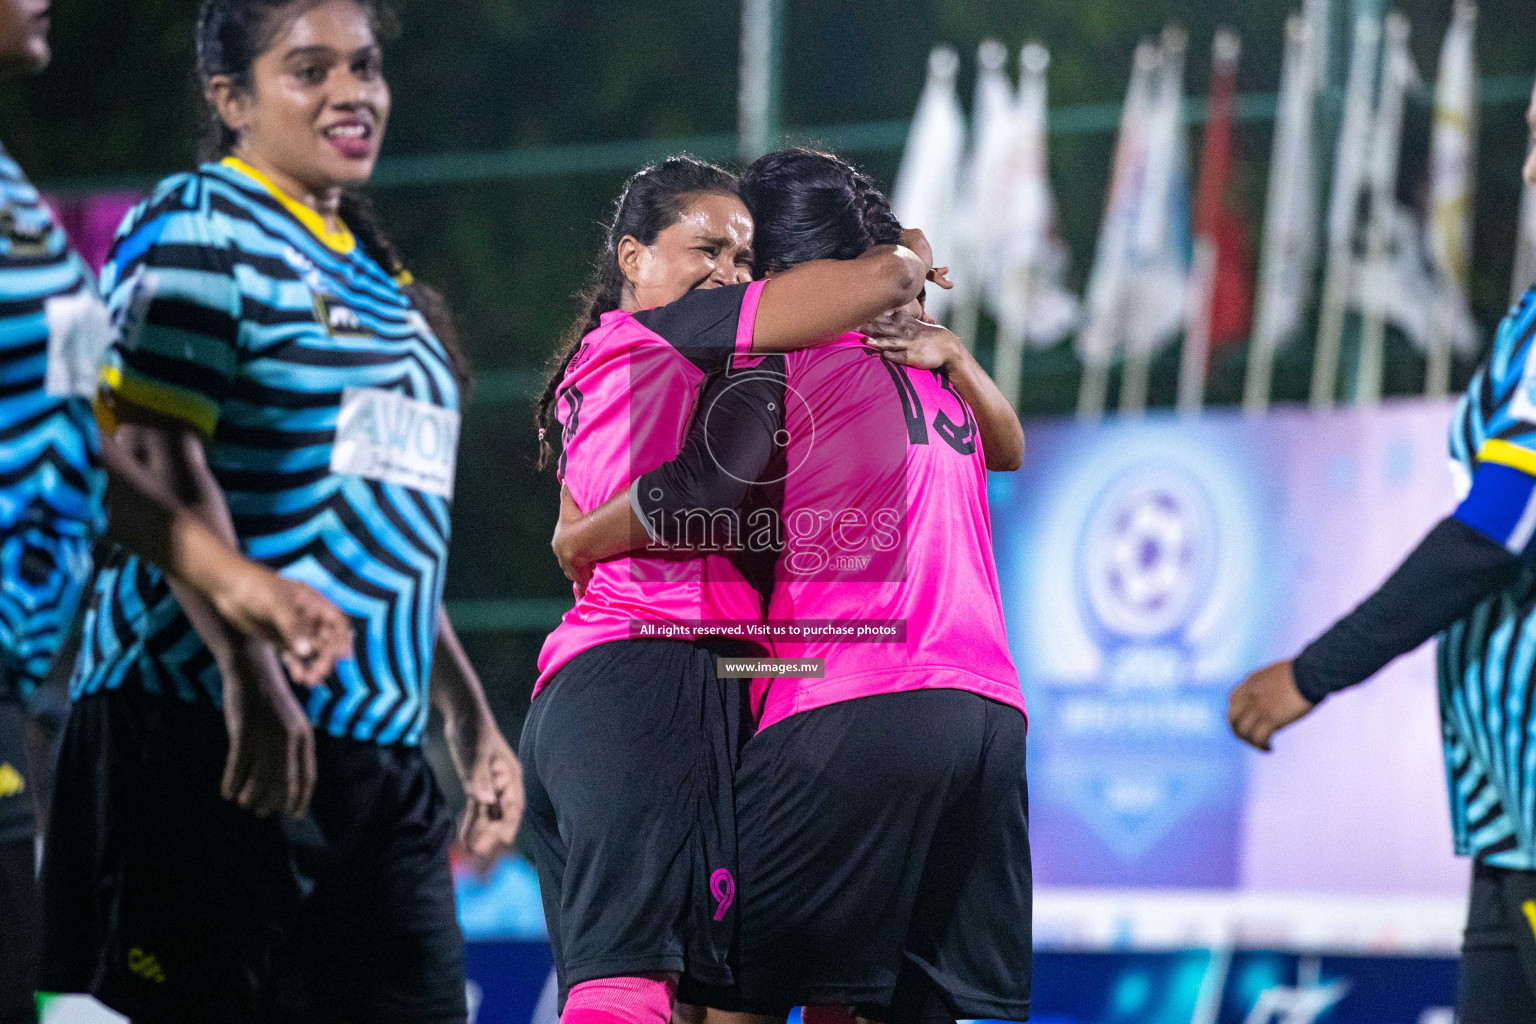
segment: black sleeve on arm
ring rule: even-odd
[[[634,313],[634,320],[667,341],[685,357],[707,373],[725,369],[735,349],[742,306],[749,284],[693,290],[670,304]]]
[[[1315,704],[1331,693],[1366,680],[1398,656],[1404,655],[1470,612],[1485,597],[1512,582],[1521,561],[1506,548],[1454,517],[1442,520],[1378,590],[1306,648],[1293,663],[1298,690]]]
[[[675,459],[637,478],[630,488],[632,506],[655,540],[678,546],[698,546],[701,542],[701,526],[717,513],[735,516],[752,486],[759,481],[779,445],[786,391],[782,357],[767,357],[753,372],[717,376],[706,386],[681,451]]]

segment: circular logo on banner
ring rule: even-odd
[[[1150,641],[1171,636],[1195,617],[1211,589],[1217,557],[1217,532],[1211,504],[1200,484],[1183,469],[1168,464],[1131,469],[1109,485],[1090,513],[1080,547],[1080,578],[1088,610],[1103,632],[1131,641]]]

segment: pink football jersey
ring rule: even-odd
[[[708,374],[726,369],[735,357],[748,358],[762,283],[697,290],[669,305],[635,313],[603,313],[599,326],[584,337],[559,386],[556,408],[564,442],[558,474],[580,508],[589,511],[625,488],[634,477],[676,457],[687,434],[698,395]],[[535,695],[568,660],[598,644],[637,637],[691,639],[711,633],[699,623],[758,623],[762,615],[761,599],[725,554],[687,555],[658,549],[599,563],[584,594],[548,636],[539,656]]]
[[[898,366],[862,344],[861,335],[850,333],[829,346],[786,355],[785,454],[782,514],[784,549],[777,564],[768,620],[777,627],[793,625],[801,636],[776,638],[775,657],[824,659],[825,677],[764,679],[757,684],[762,728],[800,711],[866,696],[924,688],[964,689],[1025,711],[1017,674],[1008,650],[987,505],[985,463],[975,417],[943,372]]]

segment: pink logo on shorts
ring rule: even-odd
[[[711,874],[710,885],[711,891],[717,902],[717,907],[712,918],[717,922],[722,921],[727,911],[733,902],[735,894],[734,880],[730,871],[722,868],[715,871]]]

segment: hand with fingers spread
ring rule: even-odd
[[[862,328],[860,333],[866,334],[866,345],[897,363],[924,369],[934,369],[951,366],[963,358],[965,351],[957,336],[941,325],[927,319],[920,303],[914,301],[906,306],[883,315]]]
[[[1287,660],[1270,665],[1251,674],[1232,691],[1229,701],[1229,724],[1239,739],[1264,752],[1270,752],[1272,735],[1306,715],[1316,706],[1298,690],[1293,669],[1293,661]]]
[[[445,736],[466,797],[466,806],[460,828],[460,842],[466,853],[483,869],[513,848],[524,808],[524,794],[521,766],[495,721],[488,713],[456,716],[445,724]]]
[[[229,738],[229,750],[221,786],[222,795],[262,818],[280,811],[295,819],[307,815],[316,780],[315,742],[312,727],[278,664],[274,650],[267,644],[243,638],[230,644],[220,663],[223,685],[223,711]]]
[[[319,686],[330,674],[338,662],[352,657],[353,633],[349,619],[324,597],[304,583],[284,577],[248,560],[232,556],[216,587],[208,595],[219,615],[242,634],[272,643],[294,683],[304,686]]]

